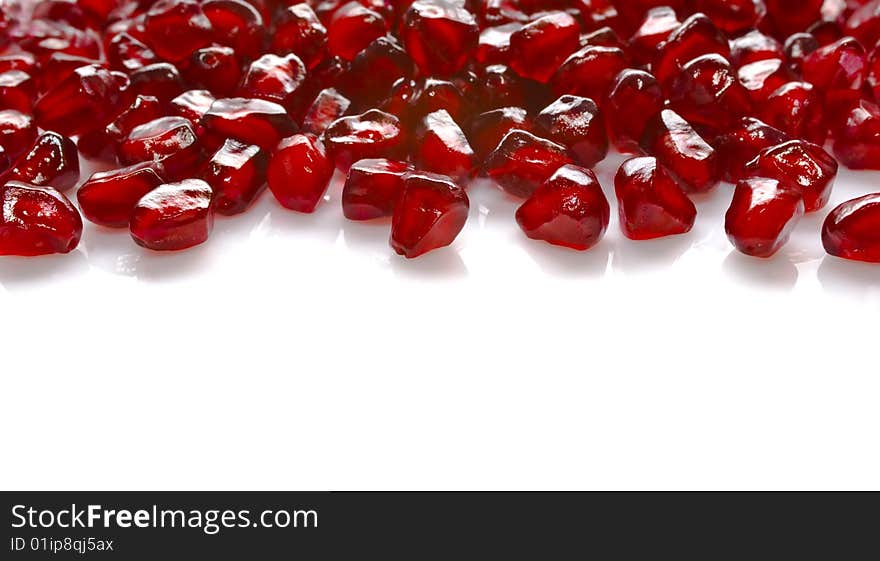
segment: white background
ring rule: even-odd
[[[126,233],[87,225],[81,247],[72,255],[34,259],[0,258],[0,421],[4,445],[0,482],[7,489],[880,489],[878,312],[880,268],[824,256],[818,232],[827,209],[803,220],[791,243],[772,261],[758,261],[733,252],[723,233],[723,215],[732,193],[727,184],[697,202],[701,216],[690,235],[653,242],[630,242],[621,236],[615,215],[605,240],[590,252],[576,253],[526,239],[512,219],[517,203],[487,184],[471,186],[471,219],[454,246],[407,263],[387,247],[388,224],[351,223],[341,217],[338,183],[314,216],[285,211],[267,194],[247,215],[219,219],[210,242],[186,253],[158,254],[137,248]],[[842,172],[831,204],[877,189],[877,174]],[[607,194],[614,193],[610,178],[622,158],[613,156],[598,169]]]

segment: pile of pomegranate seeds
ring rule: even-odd
[[[341,198],[343,216],[351,220],[390,219],[390,245],[408,259],[451,244],[465,225],[470,207],[467,190],[475,177],[485,177],[522,203],[514,218],[527,237],[583,251],[599,243],[608,228],[612,208],[592,169],[612,149],[634,156],[621,165],[613,184],[621,230],[628,239],[644,240],[689,233],[698,213],[691,196],[724,187],[731,201],[724,227],[733,247],[749,256],[770,257],[782,247],[804,214],[826,209],[840,163],[851,169],[880,169],[880,0],[241,0],[1,0],[0,21],[0,256],[72,252],[82,237],[82,217],[107,228],[128,228],[136,244],[155,250],[181,250],[207,241],[215,216],[245,213],[267,189],[285,209],[310,214],[321,204],[336,169],[347,175]],[[844,203],[829,213],[820,234],[829,255],[880,263],[880,192]],[[108,170],[80,178],[80,157]]]

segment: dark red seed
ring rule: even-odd
[[[324,147],[315,136],[303,134],[297,134],[282,140],[272,155],[268,169],[268,181],[269,187],[276,199],[286,208],[300,212],[309,213],[313,212],[325,193],[334,172],[333,163],[327,156]]]
[[[24,113],[14,110],[0,110],[0,146],[9,158],[16,158],[31,146],[37,138],[37,128],[32,117]]]
[[[793,34],[786,39],[784,46],[785,58],[791,70],[796,74],[801,75],[803,62],[809,55],[820,47],[819,43],[814,36],[808,33],[802,32]]]
[[[340,78],[338,86],[342,92],[356,102],[358,107],[370,108],[388,96],[396,82],[411,77],[414,72],[414,65],[409,55],[393,37],[379,37],[356,56],[347,72]]]
[[[307,3],[300,3],[283,9],[275,20],[275,32],[272,37],[272,51],[281,54],[294,53],[306,64],[309,69],[313,68],[321,61],[327,41],[327,30]]]
[[[679,73],[681,66],[697,57],[708,54],[718,54],[727,58],[730,54],[729,43],[724,35],[715,25],[712,21],[703,14],[698,13],[687,18],[659,47],[652,63],[652,71],[663,88],[667,87]]]
[[[779,36],[787,36],[794,33],[806,30],[811,24],[821,19],[823,6],[826,0],[764,0],[767,8],[767,18],[770,25]]]
[[[188,90],[171,100],[169,105],[172,113],[187,119],[193,124],[197,134],[200,128],[199,124],[216,99],[208,90]]]
[[[397,253],[407,258],[414,258],[436,249],[450,245],[462,230],[467,220],[469,208],[469,200],[464,189],[448,177],[422,172],[407,174],[401,196],[395,207],[393,214],[390,244]]]
[[[133,210],[141,198],[164,182],[161,172],[161,165],[153,162],[146,162],[110,171],[94,173],[77,191],[77,199],[85,217],[92,222],[103,226],[119,228],[127,227]]]
[[[256,58],[262,50],[267,23],[258,10],[247,1],[235,0],[205,0],[202,4],[202,9],[205,15],[210,22],[214,41],[233,48],[240,56],[247,58]]]
[[[213,134],[223,139],[232,138],[247,144],[257,144],[266,151],[274,149],[280,140],[297,132],[297,127],[283,107],[275,103],[258,99],[227,98],[216,100],[204,117],[203,124]]]
[[[60,191],[64,191],[73,187],[79,179],[79,162],[77,148],[73,141],[55,132],[45,132],[40,135],[28,151],[18,160],[9,173],[8,179],[40,186],[50,186]]]
[[[829,92],[837,90],[858,90],[863,85],[867,69],[867,56],[861,44],[851,37],[846,37],[838,41],[818,49],[805,58],[802,67],[804,80],[810,83],[823,92]]]
[[[721,30],[730,35],[735,35],[749,29],[757,27],[766,14],[766,6],[763,0],[693,0],[691,4],[694,12],[700,12],[707,15]]]
[[[477,48],[475,54],[475,60],[479,63],[485,66],[496,64],[508,65],[510,61],[510,41],[511,35],[523,27],[522,23],[512,22],[503,25],[486,27],[481,31]]]
[[[560,167],[574,162],[565,147],[546,139],[538,137],[526,131],[515,129],[505,135],[497,147],[487,157],[483,166],[483,173],[498,183],[502,189],[514,196],[524,198],[529,196]]]
[[[385,35],[386,31],[386,22],[380,14],[355,1],[351,1],[343,5],[336,11],[331,19],[327,30],[328,34],[328,41],[327,45],[330,53],[346,60],[353,60],[356,55],[376,39]]]
[[[541,92],[539,96],[541,104],[545,103],[544,86],[533,82],[526,82],[506,66],[498,65],[493,65],[484,69],[480,78],[479,97],[475,100],[477,108],[485,111],[505,107],[532,107],[531,93],[536,90]]]
[[[825,122],[823,103],[822,97],[811,84],[804,82],[790,82],[781,86],[768,96],[765,102],[757,105],[758,113],[766,123],[783,131],[792,137],[802,139],[822,145],[827,138],[828,128]]]
[[[615,188],[621,229],[628,238],[636,240],[646,240],[689,232],[694,224],[697,212],[694,205],[674,178],[652,157],[638,157],[624,161],[615,177]]]
[[[510,66],[522,77],[546,83],[568,56],[579,48],[580,23],[568,13],[559,11],[547,14],[530,22],[510,36]]]
[[[345,115],[351,105],[351,101],[346,97],[333,88],[329,88],[320,92],[305,115],[302,128],[304,133],[309,133],[319,136],[335,121]]]
[[[767,258],[776,253],[788,240],[792,231],[804,213],[804,202],[800,191],[773,179],[757,177],[738,181],[733,198],[725,217],[725,230],[729,239],[736,249],[745,254],[756,257]]]
[[[28,73],[16,69],[0,73],[0,107],[7,109],[14,109],[26,113],[30,113],[38,92],[36,83]]]
[[[761,60],[774,59],[783,59],[790,63],[786,56],[782,45],[773,37],[755,29],[730,40],[730,46],[731,50],[729,59],[734,66],[738,67]]]
[[[880,108],[874,103],[863,100],[850,110],[843,125],[836,131],[833,146],[834,155],[843,165],[851,169],[880,169]]]
[[[399,120],[393,115],[377,110],[370,110],[363,114],[340,118],[328,127],[324,134],[324,141],[328,154],[340,170],[347,171],[354,162],[368,158],[379,158],[398,159],[406,153],[406,141]]]
[[[534,121],[538,132],[544,134],[549,139],[567,147],[577,162],[586,167],[592,167],[606,157],[608,152],[608,141],[604,119],[596,103],[592,99],[569,95],[564,95],[545,108],[536,116]]]
[[[528,113],[525,109],[516,107],[506,107],[485,112],[477,116],[472,120],[469,138],[478,162],[482,162],[490,152],[496,148],[504,136],[513,129],[518,129],[532,132],[532,124],[528,117]]]
[[[393,215],[394,206],[402,193],[405,177],[414,170],[408,163],[384,159],[364,159],[355,163],[349,170],[342,193],[342,206],[345,217],[350,220],[369,220]]]
[[[603,100],[613,84],[616,76],[629,65],[624,53],[621,49],[613,47],[587,46],[568,57],[562,64],[552,78],[551,83],[554,94],[558,96],[570,94],[593,99]]]
[[[760,107],[774,91],[786,84],[793,77],[782,59],[765,59],[741,66],[738,71],[739,82],[744,87],[752,102],[753,107]]]
[[[132,212],[129,225],[132,238],[139,245],[149,249],[163,251],[185,249],[206,242],[213,227],[214,217],[211,187],[204,181],[197,179],[187,179],[177,183],[166,183],[152,190],[140,199]]]
[[[82,233],[83,223],[78,211],[64,195],[50,186],[38,186],[16,181],[9,181],[0,190],[0,255],[34,256],[56,253],[68,253],[77,247]]]
[[[756,157],[763,150],[777,145],[792,139],[789,135],[755,118],[747,117],[740,120],[738,124],[725,134],[715,139],[714,146],[718,154],[720,168],[723,180],[733,183],[746,176],[746,165]]]
[[[42,64],[39,76],[39,84],[41,92],[48,91],[73,73],[79,67],[95,64],[102,65],[99,61],[79,56],[71,55],[64,53],[55,53]]]
[[[599,242],[604,235],[610,219],[610,207],[598,181],[591,170],[574,165],[565,165],[556,170],[519,208],[516,213],[516,221],[529,238],[545,241],[551,244],[578,250],[587,250]]]
[[[792,140],[782,144],[762,150],[757,157],[746,166],[747,175],[754,177],[765,177],[777,180],[787,186],[799,190],[804,199],[806,212],[814,212],[825,206],[829,200],[839,164],[821,147],[801,140]]]
[[[729,62],[722,56],[715,54],[708,54],[696,58],[688,62],[683,66],[679,75],[675,77],[670,86],[670,107],[693,125],[717,132],[722,132],[726,130],[741,117],[751,113],[751,102],[748,94],[739,81],[735,72]]]
[[[663,92],[653,75],[642,70],[626,69],[617,76],[606,101],[607,109],[605,114],[610,140],[619,151],[626,153],[636,153],[640,151],[639,144],[648,123],[662,110],[664,102]]]
[[[658,46],[667,39],[670,34],[681,25],[674,9],[669,6],[659,6],[651,9],[646,13],[641,25],[630,38],[628,45],[635,59],[641,63],[646,64],[650,62]]]
[[[712,189],[718,183],[721,171],[719,167],[717,153],[688,123],[672,110],[664,110],[647,125],[641,144],[642,148],[649,154],[656,156],[659,162],[667,168],[681,183],[687,192],[705,192]]]
[[[186,85],[180,73],[176,67],[168,63],[156,63],[144,67],[135,71],[130,74],[132,94],[155,97],[161,102],[166,104],[185,91]]]
[[[477,45],[479,36],[479,28],[472,14],[454,0],[415,0],[405,12],[402,23],[401,36],[407,51],[424,75],[450,76],[464,67]]]
[[[239,62],[234,51],[228,47],[219,47],[215,46],[202,49],[194,52],[190,58],[184,72],[187,79],[195,85],[209,90],[216,96],[229,96],[234,94],[241,80],[241,70]]]
[[[113,37],[108,46],[107,51],[107,59],[111,67],[114,69],[130,72],[137,70],[149,65],[161,62],[158,56],[145,44],[127,33],[119,33]]]
[[[105,130],[107,138],[117,145],[124,141],[131,131],[136,127],[164,116],[164,110],[163,106],[157,98],[150,96],[144,96],[138,95],[134,100],[131,106],[121,113],[107,126]]]
[[[144,30],[148,45],[163,59],[173,62],[180,61],[190,56],[192,52],[208,45],[212,39],[211,21],[205,16],[200,3],[194,0],[159,0],[148,10],[144,23]]]
[[[303,97],[306,68],[300,59],[295,55],[288,55],[283,57],[272,54],[266,54],[253,62],[244,74],[239,92],[241,97],[262,99],[279,104],[290,110],[298,107],[305,101]]]
[[[413,158],[417,166],[423,170],[457,178],[462,178],[470,174],[474,166],[474,153],[466,137],[458,125],[446,111],[442,109],[424,116],[416,130],[413,151]]]
[[[876,263],[880,262],[880,193],[874,193],[842,203],[831,212],[826,219],[822,229],[822,240],[825,250],[831,255],[846,259]]]
[[[135,127],[121,145],[119,151],[120,161],[127,165],[148,161],[161,162],[168,179],[177,180],[193,176],[202,160],[202,149],[192,124],[189,120],[182,117],[171,116],[157,119]]]
[[[265,189],[269,157],[258,145],[246,145],[229,138],[207,163],[200,177],[211,186],[214,193],[214,204],[217,212],[224,215],[231,215],[243,212],[250,206]]]

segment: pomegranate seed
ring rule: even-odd
[[[271,48],[273,52],[285,54],[292,53],[297,55],[306,65],[311,70],[322,60],[327,42],[327,31],[310,6],[304,2],[283,9],[275,21],[275,32],[272,38]]]
[[[623,162],[614,179],[621,228],[626,237],[636,240],[644,240],[686,233],[690,231],[694,223],[697,212],[694,205],[674,178],[652,157],[636,157]]]
[[[816,22],[806,30],[816,38],[821,48],[837,41],[844,37],[844,33],[840,26],[837,22],[824,20]]]
[[[766,59],[741,66],[738,72],[739,81],[748,93],[754,107],[760,107],[774,91],[786,84],[792,77],[784,62],[780,59]]]
[[[745,254],[756,257],[767,258],[776,253],[788,240],[792,231],[804,213],[804,201],[799,190],[772,179],[757,177],[742,180],[737,183],[732,202],[725,216],[725,230],[729,239],[736,249]]]
[[[590,99],[576,96],[566,95],[561,97],[541,111],[534,119],[537,130],[551,140],[567,147],[577,162],[586,167],[592,167],[608,155],[608,141],[603,117],[594,101]]]
[[[762,60],[773,59],[782,59],[787,60],[783,47],[776,39],[757,30],[753,30],[730,40],[730,60],[733,65],[738,67]]]
[[[209,161],[201,174],[201,178],[211,186],[214,193],[214,205],[217,212],[224,215],[232,215],[244,212],[266,188],[266,180],[269,157],[258,145],[246,145],[229,138]]]
[[[30,75],[25,72],[18,70],[10,70],[0,74],[0,107],[13,109],[29,114],[37,96],[37,85]]]
[[[154,97],[164,104],[168,104],[173,99],[185,91],[186,85],[180,73],[176,67],[168,63],[156,63],[144,67],[135,71],[130,74],[131,84],[131,92],[135,95],[140,95]]]
[[[851,169],[880,169],[880,114],[880,108],[874,103],[864,100],[852,108],[847,117],[843,126],[836,132],[833,147],[834,156],[845,166]]]
[[[131,166],[105,172],[97,172],[88,179],[77,192],[77,198],[83,213],[88,220],[99,225],[117,228],[128,227],[131,214],[136,205],[141,198],[164,182],[161,173],[161,165],[153,162],[144,162]]]
[[[664,102],[663,94],[654,76],[641,70],[626,69],[618,75],[608,95],[606,118],[610,139],[618,150],[625,153],[636,153],[640,151],[639,142],[644,134],[647,123],[662,110]]]
[[[199,245],[207,240],[213,227],[214,217],[211,187],[204,181],[197,179],[187,179],[180,182],[162,184],[145,195],[139,200],[131,214],[130,225],[131,236],[137,244],[148,249],[161,251],[180,250]]]
[[[740,120],[738,124],[727,133],[717,138],[714,143],[718,156],[723,180],[734,183],[746,176],[746,165],[751,161],[763,150],[783,143],[791,139],[789,135],[757,119],[748,117]]]
[[[643,19],[644,14],[650,9],[656,7],[666,5],[670,7],[677,12],[684,12],[684,8],[685,0],[630,0],[623,2],[613,1],[609,2],[615,7],[619,17],[611,20],[617,19],[617,26],[623,29],[629,33],[635,30],[639,24]],[[610,17],[606,13],[606,17]]]
[[[858,39],[861,44],[866,45],[875,45],[880,39],[880,1],[876,0],[870,0],[854,10],[846,22],[846,32]],[[854,3],[848,3],[850,6]]]
[[[186,79],[199,87],[207,89],[217,96],[229,96],[234,94],[241,80],[241,69],[235,53],[230,47],[208,47],[194,52],[190,58],[185,70]]]
[[[115,120],[108,124],[105,130],[107,137],[116,144],[121,144],[134,128],[138,126],[162,117],[164,114],[162,105],[157,98],[150,96],[144,96],[138,95],[134,100],[132,105],[118,115]]]
[[[720,173],[717,153],[688,123],[672,110],[664,110],[647,125],[641,144],[644,150],[653,155],[679,180],[687,192],[705,192],[712,189],[718,182]]]
[[[806,212],[814,212],[825,206],[829,199],[838,167],[837,163],[822,147],[800,140],[793,140],[762,150],[757,157],[746,166],[747,176],[756,176],[774,179],[787,186],[799,190],[804,200]]]
[[[212,133],[224,139],[232,138],[246,144],[255,144],[266,150],[273,150],[280,140],[297,132],[297,127],[283,107],[275,103],[258,99],[232,98],[217,99],[203,118],[203,125]]]
[[[659,45],[668,38],[670,34],[681,25],[674,9],[668,6],[659,6],[650,9],[646,14],[642,23],[629,40],[629,47],[637,61],[645,64],[650,62],[651,58]]]
[[[357,162],[349,170],[342,193],[342,204],[344,216],[350,220],[369,220],[393,215],[394,207],[402,191],[406,176],[414,170],[405,162],[383,159],[365,159]]]
[[[764,0],[767,8],[767,19],[771,27],[781,36],[787,36],[793,33],[803,31],[813,23],[822,18],[822,7],[826,0]]]
[[[67,23],[69,25],[78,29],[86,29],[86,17],[83,11],[78,4],[70,0],[43,0],[34,6],[34,10],[31,17],[34,19],[49,20]]]
[[[454,0],[416,0],[408,8],[403,17],[401,36],[407,51],[422,73],[426,75],[448,76],[456,73],[464,67],[477,45],[479,36],[479,29],[473,15]]]
[[[47,20],[35,19],[28,23],[22,22],[18,31],[19,39],[18,46],[36,55],[39,62],[43,62],[54,53],[59,52],[95,59],[100,58],[100,46],[94,35],[75,28],[63,22],[54,22]]]
[[[190,56],[192,52],[208,45],[212,38],[211,21],[205,16],[200,3],[194,0],[159,0],[148,11],[143,25],[148,45],[163,59],[173,62],[178,62]]]
[[[351,105],[351,101],[335,89],[329,88],[320,92],[313,102],[306,114],[303,120],[303,132],[319,136],[335,121],[345,115]]]
[[[681,66],[697,57],[708,54],[717,54],[727,58],[730,54],[729,44],[723,33],[716,27],[712,21],[703,14],[698,13],[687,18],[659,47],[652,63],[652,71],[663,88],[667,87],[679,73]]]
[[[235,50],[241,56],[247,58],[256,58],[262,50],[265,32],[264,19],[258,10],[248,2],[237,0],[205,0],[202,4],[203,13],[210,23],[214,40]]]
[[[37,61],[33,54],[26,52],[10,54],[0,56],[0,73],[6,72],[12,70],[19,70],[31,75],[35,74],[37,67]]]
[[[514,107],[506,107],[482,113],[472,120],[469,138],[478,162],[482,162],[491,151],[495,149],[506,134],[515,128],[531,132],[532,126],[525,109]]]
[[[8,157],[12,158],[16,158],[31,146],[37,138],[37,128],[31,116],[15,110],[0,110],[0,146]]]
[[[825,142],[828,131],[825,121],[822,96],[807,82],[790,82],[781,86],[768,96],[765,102],[757,106],[760,116],[766,123],[783,131],[795,138],[799,138],[821,145]]]
[[[866,86],[870,92],[873,100],[876,101],[880,101],[880,46],[874,48],[869,57],[869,61],[868,72],[866,78]]]
[[[707,15],[721,30],[728,34],[734,35],[752,28],[757,27],[766,14],[766,7],[763,0],[694,0],[692,9],[696,12],[700,12]]]
[[[73,141],[55,132],[45,132],[39,136],[29,150],[21,157],[10,171],[8,179],[40,186],[50,186],[61,191],[65,191],[73,187],[79,179],[79,162],[77,148]]]
[[[588,33],[580,35],[580,47],[594,46],[618,48],[625,51],[628,47],[621,39],[619,35],[611,28],[606,26]]]
[[[837,207],[827,216],[822,229],[822,240],[825,250],[831,255],[846,259],[876,263],[880,261],[880,194],[876,193],[863,196],[843,203]]]
[[[551,81],[553,92],[558,96],[569,94],[600,100],[604,99],[611,87],[616,76],[629,65],[624,53],[621,49],[613,47],[587,46],[568,57],[562,64],[554,75]]]
[[[510,61],[510,39],[512,35],[523,27],[522,23],[513,22],[501,25],[486,27],[482,30],[479,37],[478,44],[474,57],[477,62],[485,66],[496,64],[507,65]]]
[[[802,69],[804,79],[811,83],[823,92],[830,92],[836,90],[856,90],[862,87],[867,69],[867,56],[861,44],[851,37],[846,37],[836,42],[816,50],[804,59]]]
[[[715,132],[724,132],[741,117],[751,112],[751,102],[747,92],[740,83],[730,63],[722,56],[715,54],[708,54],[696,58],[686,63],[670,85],[670,108],[694,125]]]
[[[406,151],[406,144],[399,120],[393,115],[377,110],[370,110],[365,113],[339,119],[329,126],[324,134],[324,141],[329,155],[339,169],[347,171],[354,162],[368,158],[380,158],[399,159]]]
[[[610,217],[610,207],[598,181],[591,170],[574,165],[564,165],[556,170],[519,208],[516,213],[516,221],[529,238],[577,250],[587,250],[600,241],[607,229]]]
[[[174,180],[191,177],[200,164],[202,157],[202,150],[192,124],[188,119],[173,116],[160,118],[135,127],[121,145],[119,149],[119,157],[122,163],[129,165],[142,162],[161,162],[168,178]]]
[[[506,66],[495,65],[485,68],[481,80],[479,96],[476,102],[478,107],[484,111],[505,107],[523,107],[530,104],[528,87],[521,78]],[[527,83],[535,89],[542,87],[535,82]],[[545,103],[542,88],[540,103]]]
[[[402,79],[411,77],[414,72],[414,65],[412,59],[393,37],[380,37],[371,43],[355,57],[339,86],[343,93],[351,98],[361,103],[357,105],[367,108],[374,107],[376,103],[387,97],[394,84]]]
[[[242,97],[262,99],[280,104],[288,109],[294,108],[303,102],[303,88],[306,75],[306,68],[296,55],[289,55],[282,57],[272,54],[266,54],[252,63],[242,79],[242,83],[239,93]]]
[[[272,155],[268,168],[268,181],[269,187],[276,199],[286,208],[300,212],[309,213],[313,212],[326,191],[334,171],[332,162],[327,156],[324,147],[316,137],[304,134],[297,134],[282,140]]]
[[[115,69],[130,72],[137,70],[149,65],[161,62],[157,55],[144,43],[127,33],[120,33],[113,37],[107,49],[107,59],[111,67]]]
[[[83,226],[79,213],[65,196],[50,186],[38,186],[16,181],[8,181],[0,190],[0,255],[34,256],[56,253],[68,253],[78,246]]]
[[[415,172],[406,176],[401,196],[394,209],[390,242],[393,249],[399,254],[407,258],[414,258],[433,250],[450,245],[463,228],[467,220],[469,208],[469,200],[464,189],[448,177],[424,172]]]
[[[444,110],[451,115],[453,119],[463,121],[468,118],[471,112],[470,104],[456,85],[449,81],[428,78],[415,91],[410,103],[409,119],[420,119],[435,111]]]
[[[417,166],[424,170],[444,175],[460,178],[467,176],[473,169],[474,153],[466,137],[458,125],[446,110],[439,110],[425,116],[420,122],[416,131],[413,157]]]
[[[818,42],[814,36],[808,33],[795,33],[786,39],[784,47],[787,62],[791,70],[796,74],[800,75],[802,72],[803,61],[813,52],[817,50],[820,46]]]
[[[45,61],[42,66],[39,75],[39,88],[40,92],[45,92],[51,89],[73,73],[77,68],[94,64],[102,64],[98,61],[79,56],[71,55],[64,53],[55,53]]]
[[[332,55],[339,56],[346,60],[353,60],[356,55],[376,39],[385,35],[386,31],[386,22],[380,14],[355,1],[351,1],[340,7],[334,14],[327,29],[328,35],[328,49]]]
[[[171,100],[170,105],[171,112],[176,115],[187,119],[194,124],[194,128],[199,132],[198,124],[216,99],[208,90],[188,90]]]
[[[552,12],[527,24],[510,36],[510,60],[512,69],[523,77],[546,83],[567,57],[579,48],[580,25],[575,18],[564,12]]]
[[[567,149],[563,146],[525,131],[514,129],[507,133],[493,152],[488,155],[484,163],[483,170],[486,175],[498,183],[502,189],[514,196],[524,198],[529,196],[562,165],[573,163]]]

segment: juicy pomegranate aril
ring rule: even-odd
[[[827,252],[831,255],[847,259],[867,262],[880,263],[880,193],[873,193],[844,203],[835,208],[827,217],[822,228],[822,242]]]
[[[163,184],[143,196],[137,203],[131,215],[130,222],[131,236],[137,244],[149,249],[163,251],[184,249],[206,242],[213,227],[214,213],[212,202],[213,192],[206,182],[196,179],[188,179],[181,182]]]
[[[78,212],[68,199],[61,193],[49,186],[38,186],[16,181],[10,181],[0,188],[0,255],[32,256],[56,253],[68,253],[78,246],[84,225]]]
[[[414,258],[433,250],[450,245],[465,226],[469,209],[469,199],[464,189],[448,177],[424,172],[409,174],[404,183],[403,192],[394,210],[390,243],[393,249],[399,254],[407,258]]]

